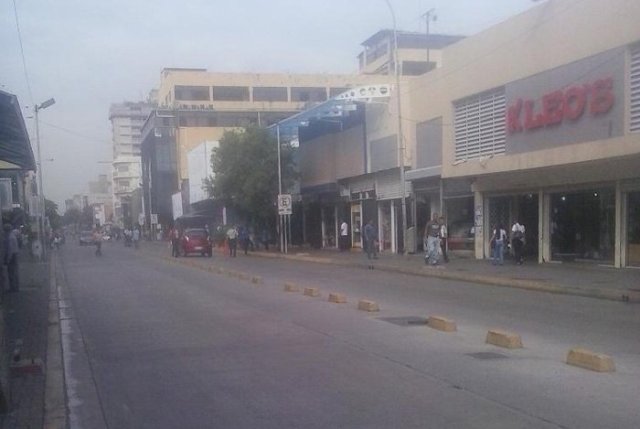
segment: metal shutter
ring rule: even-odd
[[[640,132],[640,47],[631,50],[630,67],[630,109],[629,107],[630,115],[630,132]]]
[[[505,152],[506,128],[505,116],[506,110],[506,102],[504,88],[500,90],[482,94],[467,99],[454,105],[455,161],[479,158]]]

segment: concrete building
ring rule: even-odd
[[[86,205],[94,208],[94,219],[101,225],[107,222],[113,222],[113,214],[112,183],[108,175],[99,175],[97,181],[90,181],[88,184],[89,191],[86,196]]]
[[[575,260],[622,266],[640,265],[640,99],[638,93],[640,86],[640,26],[640,4],[621,0],[607,1],[583,0],[578,14],[569,0],[555,0],[546,2],[487,30],[444,49],[442,55],[443,66],[410,82],[411,106],[410,115],[416,122],[409,140],[415,144],[412,171],[407,174],[412,183],[415,202],[441,200],[453,240],[479,258],[489,257],[493,225],[502,224],[507,228],[519,219],[526,227],[526,255],[529,261],[545,262]]]
[[[141,133],[142,127],[153,107],[153,102],[124,102],[110,105],[109,118],[112,125],[113,157],[113,180],[112,187],[113,191],[114,221],[121,225],[126,222],[131,222],[130,216],[132,193],[139,188],[141,180],[141,162],[140,155]]]
[[[398,55],[400,75],[413,76],[421,75],[435,68],[442,66],[442,51],[445,47],[462,40],[463,36],[437,34],[430,34],[402,31],[397,31]],[[363,42],[363,51],[358,55],[359,67],[359,72],[363,74],[394,75],[395,71],[394,60],[394,31],[389,29],[379,31]]]
[[[416,214],[413,208],[409,184],[400,182],[401,170],[409,167],[413,158],[415,122],[410,113],[409,84],[420,76],[442,66],[442,49],[461,40],[461,36],[431,35],[403,32],[398,32],[399,86],[383,84],[396,81],[390,74],[394,72],[394,36],[392,30],[382,30],[363,42],[365,49],[359,56],[361,73],[380,73],[376,76],[380,85],[358,88],[343,95],[340,99],[327,102],[326,114],[305,113],[288,119],[284,125],[297,127],[300,145],[301,192],[304,209],[305,241],[315,247],[338,247],[338,225],[345,220],[349,225],[351,247],[363,247],[362,229],[369,219],[377,225],[380,250],[394,252],[407,250],[414,251],[417,245],[415,227],[409,229],[406,244],[402,212],[406,213],[407,226],[415,225]],[[402,132],[398,128],[398,117],[402,117]],[[401,113],[397,110],[400,95]],[[404,192],[405,208],[401,207]],[[335,115],[333,109],[341,114]]]
[[[403,79],[400,90],[402,97],[402,132],[406,147],[405,156],[409,229],[406,250],[420,250],[424,225],[433,213],[444,213],[449,229],[449,250],[478,258],[489,258],[492,230],[497,223],[509,229],[517,219],[526,226],[525,254],[528,261],[543,262],[583,261],[616,266],[640,266],[640,96],[640,30],[636,24],[640,16],[640,4],[617,0],[604,4],[596,0],[581,1],[579,13],[574,13],[570,0],[547,1],[492,28],[442,48],[435,57],[439,65],[427,73]],[[337,235],[337,217],[346,217],[351,224],[352,241],[357,245],[363,220],[371,216],[378,223],[381,247],[386,246],[385,229],[397,230],[397,191],[389,209],[381,195],[402,187],[398,175],[391,169],[374,172],[382,159],[385,167],[393,166],[383,155],[397,151],[396,146],[377,152],[376,146],[393,136],[393,89],[388,114],[372,118],[375,108],[365,105],[362,124],[341,125],[333,130],[302,130],[301,154],[306,151],[311,162],[302,173],[303,194],[316,191],[316,224],[322,227],[322,246],[328,244],[324,234]],[[360,57],[369,70],[384,71],[377,62],[386,63],[369,48]],[[320,154],[341,153],[350,160],[348,172],[335,162],[320,158]],[[391,59],[388,45],[380,51]],[[346,151],[348,147],[366,149],[360,152]]]
[[[218,141],[225,131],[250,125],[268,126],[343,92],[350,87],[379,82],[381,77],[362,75],[321,75],[226,73],[213,73],[203,69],[185,69],[167,68],[162,71],[158,94],[159,106],[150,115],[143,127],[142,138],[143,179],[147,218],[152,213],[158,214],[160,223],[167,225],[172,222],[171,195],[181,191],[183,195],[183,207],[189,207],[188,194],[189,184],[188,153],[205,141]]]

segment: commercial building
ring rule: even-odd
[[[159,105],[149,116],[143,127],[142,140],[143,179],[145,200],[146,217],[149,221],[151,213],[158,214],[158,221],[166,226],[173,222],[172,195],[182,191],[183,207],[190,207],[188,153],[206,141],[219,141],[225,131],[252,125],[266,126],[276,123],[308,107],[325,101],[349,88],[379,81],[378,77],[363,75],[218,73],[209,72],[205,69],[187,69],[167,68],[162,71],[158,95]]]
[[[153,102],[125,102],[110,105],[109,117],[112,125],[113,158],[112,185],[113,195],[114,221],[121,226],[132,221],[131,216],[131,205],[134,191],[140,187],[141,177],[141,160],[140,155],[141,133],[142,127],[153,107]]]
[[[547,1],[524,13],[442,50],[443,66],[410,82],[411,107],[409,115],[415,123],[415,148],[411,171],[406,174],[412,183],[415,205],[440,197],[453,241],[470,250],[477,259],[489,257],[491,232],[497,223],[509,228],[517,219],[526,226],[526,252],[528,260],[542,262],[576,260],[619,266],[640,266],[640,26],[640,4],[621,0],[606,1],[584,0],[578,6],[571,0]],[[443,180],[437,180],[439,169]]]
[[[393,252],[414,251],[417,245],[415,226],[403,231],[404,217],[408,227],[416,224],[415,202],[411,198],[411,185],[401,181],[402,171],[411,165],[415,144],[415,121],[411,120],[408,85],[420,76],[443,66],[442,51],[447,46],[459,42],[464,37],[435,34],[430,35],[406,32],[397,32],[399,88],[391,75],[395,72],[394,33],[390,30],[382,30],[363,42],[364,50],[359,56],[361,73],[377,73],[377,85],[356,88],[319,107],[288,119],[281,125],[286,128],[296,128],[300,145],[300,171],[304,221],[304,241],[315,247],[338,247],[338,227],[344,220],[349,226],[349,238],[352,247],[363,247],[362,229],[365,223],[371,220],[377,225],[380,250]],[[436,169],[435,176],[438,190],[440,169]]]

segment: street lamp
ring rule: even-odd
[[[404,141],[402,131],[401,103],[399,67],[398,58],[398,41],[396,19],[394,10],[389,0],[385,0],[391,14],[393,23],[394,51],[393,57],[397,99],[397,143],[399,154],[399,159],[401,190],[402,225],[403,249],[403,253],[406,253],[407,239],[407,221],[406,198],[405,169],[405,155]]]
[[[44,195],[42,175],[42,164],[40,140],[39,127],[38,112],[43,109],[45,109],[55,104],[55,98],[51,98],[34,107],[36,131],[36,137],[38,160],[38,188],[40,204],[39,229],[39,238],[42,245],[42,257],[44,258],[46,254],[46,242],[44,234],[45,199]]]

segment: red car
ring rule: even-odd
[[[210,257],[212,256],[212,244],[206,231],[204,228],[192,228],[184,230],[181,240],[181,246],[184,257],[191,253],[198,253],[204,256],[206,255]]]

